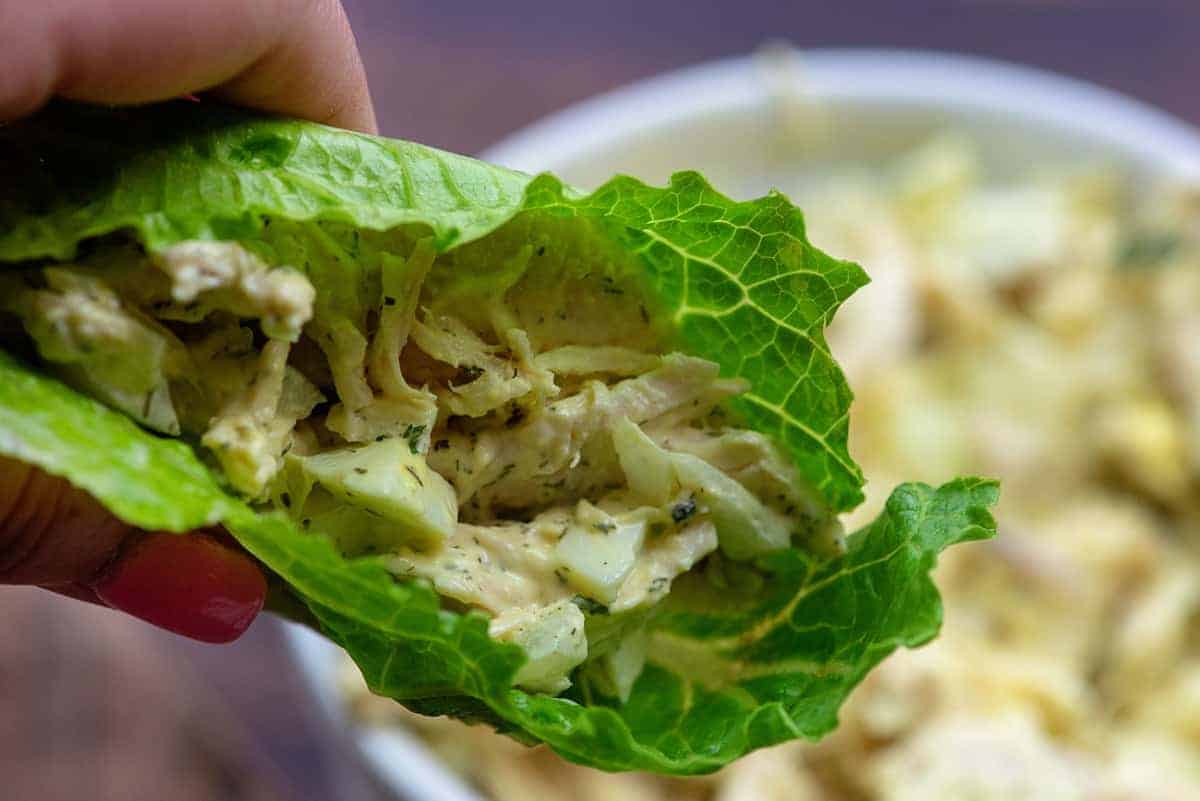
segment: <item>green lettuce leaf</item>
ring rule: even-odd
[[[387,248],[388,238],[358,234],[418,228],[432,233],[439,252],[450,251],[494,232],[519,217],[516,233],[544,230],[582,251],[633,260],[642,272],[656,309],[676,329],[681,349],[718,361],[726,374],[749,378],[753,390],[738,401],[748,424],[785,444],[803,475],[838,512],[862,502],[862,475],[847,451],[848,410],[852,395],[825,342],[823,330],[838,307],[867,278],[858,265],[830,258],[807,243],[802,214],[778,192],[750,203],[736,203],[714,191],[698,173],[679,173],[665,189],[620,176],[584,198],[548,174],[534,178],[412,143],[388,140],[291,120],[259,118],[229,109],[180,102],[128,112],[63,104],[0,132],[0,262],[73,258],[81,240],[131,228],[150,250],[190,239],[229,239],[307,270],[324,302],[331,298],[360,311],[369,304],[344,297],[358,287],[368,297],[370,283],[359,280],[368,256]]]
[[[391,236],[432,233],[436,247],[471,270],[474,241],[505,236],[553,241],[582,256],[620,261],[645,279],[648,306],[687,351],[706,356],[753,383],[738,410],[749,425],[777,437],[830,510],[849,510],[861,500],[862,477],[845,448],[850,392],[821,334],[840,303],[866,279],[857,266],[829,258],[806,242],[801,214],[779,193],[744,204],[725,199],[695,173],[679,174],[662,189],[620,176],[586,197],[546,175],[532,178],[425,147],[181,102],[132,112],[63,105],[0,131],[0,263],[71,258],[87,238],[131,231],[151,250],[187,239],[232,239],[305,268],[327,302],[353,310]],[[120,517],[139,527],[179,531],[219,522],[303,598],[326,632],[354,658],[371,688],[419,711],[485,721],[526,741],[544,741],[568,759],[610,770],[639,769],[682,774],[712,771],[754,748],[801,736],[815,738],[834,728],[838,706],[869,669],[898,646],[917,646],[937,634],[941,604],[929,574],[938,553],[949,544],[992,535],[995,483],[962,478],[944,486],[902,485],[874,524],[851,536],[847,555],[823,562],[796,550],[765,557],[752,577],[732,575],[718,598],[706,576],[682,580],[655,621],[648,666],[623,704],[582,678],[566,698],[529,694],[511,686],[523,652],[488,638],[485,617],[442,610],[436,593],[421,582],[398,582],[372,558],[344,560],[325,539],[302,532],[286,517],[253,509],[228,493],[187,444],[159,437],[0,352],[0,453],[35,463],[91,492]]]

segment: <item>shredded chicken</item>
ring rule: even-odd
[[[235,243],[191,241],[164,249],[155,263],[171,280],[171,305],[162,305],[155,309],[155,314],[163,319],[198,321],[215,309],[229,311],[240,317],[259,319],[266,336],[291,342],[297,339],[303,325],[312,318],[315,293],[311,284],[302,274],[285,267],[270,268],[259,258]]]
[[[216,416],[202,438],[202,444],[213,451],[233,486],[250,497],[261,496],[280,469],[296,423],[307,416],[324,397],[300,373],[287,365],[289,346],[287,342],[273,339],[264,344],[255,373],[241,393],[235,396]]]
[[[62,267],[44,269],[46,289],[30,289],[17,281],[3,290],[4,309],[22,318],[42,357],[58,366],[62,375],[81,389],[94,394],[152,428],[167,434],[180,434],[180,424],[171,402],[168,380],[183,373],[189,361],[186,351],[173,335],[134,308],[129,307],[109,286],[83,271]]]
[[[455,483],[462,504],[478,499],[475,507],[484,518],[495,507],[523,508],[542,506],[567,494],[579,494],[579,484],[568,484],[571,471],[583,462],[585,449],[599,432],[606,432],[617,418],[626,417],[640,424],[679,410],[689,419],[704,414],[711,408],[714,386],[731,395],[743,387],[742,382],[725,382],[717,377],[717,364],[676,354],[663,359],[661,366],[640,376],[609,385],[596,381],[586,383],[579,392],[532,411],[526,419],[517,419],[511,427],[466,434],[449,432],[430,455],[431,464]],[[609,456],[589,466],[591,476],[600,478],[601,486],[615,480],[615,461]]]
[[[413,340],[426,354],[459,370],[441,393],[439,399],[451,414],[472,417],[480,417],[499,409],[509,402],[525,396],[533,388],[530,380],[522,374],[518,366],[499,356],[500,346],[486,344],[480,336],[455,317],[445,315],[434,317],[427,315],[425,320],[417,322],[413,330]]]
[[[20,314],[43,357],[97,395],[161,431],[196,436],[237,493],[292,515],[301,528],[327,535],[348,557],[377,553],[398,577],[427,579],[450,602],[492,614],[492,635],[521,645],[529,657],[516,679],[526,689],[556,693],[570,686],[572,672],[583,664],[624,697],[646,661],[646,610],[665,599],[674,581],[716,550],[735,561],[787,547],[827,515],[801,487],[800,476],[764,438],[737,429],[724,401],[749,389],[746,381],[721,378],[716,362],[661,350],[646,308],[612,268],[562,276],[533,271],[535,249],[527,244],[498,259],[496,271],[441,271],[432,238],[395,238],[399,253],[376,249],[343,299],[314,307],[315,291],[305,274],[270,264],[237,243],[184,242],[149,255],[131,243],[106,243],[80,266],[36,269],[17,279],[10,308]],[[661,493],[645,493],[648,463],[661,463]],[[567,284],[587,291],[578,308],[558,305]],[[553,321],[534,297],[539,286],[554,303]],[[617,427],[631,451],[618,456]],[[658,445],[640,433],[642,425],[657,431]]]
[[[424,451],[438,413],[436,397],[430,392],[410,386],[400,369],[401,354],[411,333],[421,285],[433,263],[434,253],[429,240],[420,240],[406,263],[397,259],[386,260],[380,304],[378,327],[369,346],[366,338],[351,321],[341,318],[323,325],[317,336],[328,357],[340,402],[331,409],[326,421],[327,426],[350,442],[369,442],[382,437],[397,436],[419,429],[418,450]]]

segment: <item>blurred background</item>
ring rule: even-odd
[[[1190,0],[740,0],[736,2],[610,0],[605,3],[564,5],[536,0],[442,3],[435,0],[345,0],[367,65],[383,134],[413,139],[462,152],[475,152],[529,122],[574,101],[656,73],[700,61],[747,52],[774,38],[803,47],[853,46],[939,49],[982,55],[1033,65],[1083,78],[1132,94],[1194,122],[1200,122],[1200,102],[1195,91],[1196,38],[1200,30],[1200,5]]]
[[[768,40],[785,40],[799,46],[864,46],[937,49],[984,55],[1046,68],[1123,91],[1200,125],[1199,4],[1192,0],[875,0],[740,0],[736,3],[615,0],[588,5],[513,0],[503,3],[372,0],[346,0],[373,87],[383,133],[474,154],[519,127],[573,102],[642,77],[711,58],[747,53]],[[155,798],[307,801],[382,798],[334,732],[324,725],[289,661],[278,622],[264,618],[234,647],[199,647],[139,626],[110,613],[28,590],[1,588],[0,597],[5,633],[0,650],[0,798],[54,800]]]

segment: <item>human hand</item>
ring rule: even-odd
[[[0,52],[0,123],[32,113],[54,97],[109,104],[146,103],[190,94],[373,133],[376,125],[362,64],[344,12],[337,0],[0,0],[0,30],[5,34]],[[72,597],[120,609],[163,628],[209,643],[237,639],[263,607],[267,584],[257,563],[217,531],[181,535],[137,531],[114,517],[92,497],[62,480],[21,462],[0,458],[0,584],[38,585]]]
[[[0,57],[0,122],[30,114],[54,96],[95,103],[140,104],[196,93],[231,103],[372,133],[376,124],[361,60],[340,0],[37,0],[0,0],[0,29],[4,34]]]
[[[141,532],[117,519],[89,494],[29,464],[0,457],[0,584],[24,584],[44,587],[71,597],[120,609],[161,627],[205,642],[228,642],[242,634],[265,604],[266,580],[252,557],[235,548],[220,531],[183,534]]]

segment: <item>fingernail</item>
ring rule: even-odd
[[[263,607],[266,594],[266,581],[261,571],[249,556],[222,543],[207,534],[178,534],[152,533],[139,540],[118,559],[92,587],[104,603],[159,627],[190,638],[211,643],[225,643],[237,639],[248,627]]]

